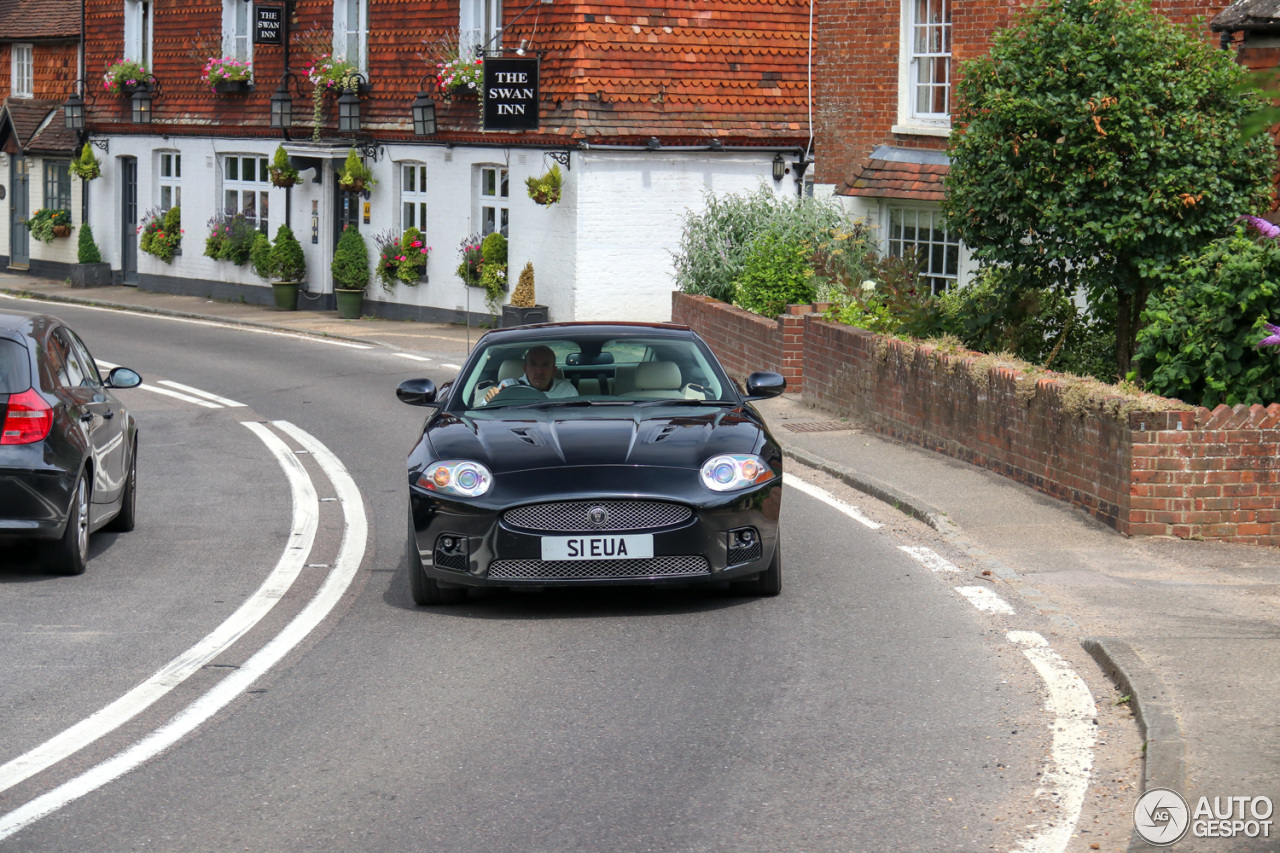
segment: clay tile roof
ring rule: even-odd
[[[73,38],[78,40],[80,35],[80,0],[0,0],[0,40],[9,41]]]
[[[1211,29],[1215,31],[1240,31],[1263,32],[1280,30],[1280,0],[1241,0],[1223,9],[1211,22]]]
[[[949,171],[944,155],[939,157],[937,152],[903,152],[881,146],[867,162],[856,167],[846,182],[849,186],[841,194],[855,196],[911,199],[932,202],[941,202],[945,195],[944,180]],[[912,162],[908,160],[922,160],[926,162]]]
[[[65,126],[61,120],[61,103],[56,101],[24,99],[6,99],[2,109],[4,117],[12,129],[19,147],[25,151],[32,150],[62,152],[70,151],[76,141],[74,135],[65,131]],[[56,133],[60,130],[66,135],[65,144]],[[50,148],[50,143],[56,139],[58,144]],[[47,135],[52,129],[55,133]]]

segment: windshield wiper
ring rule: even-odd
[[[636,401],[624,400],[596,400],[574,399],[564,399],[547,400],[511,405],[504,408],[551,408],[574,407],[615,406],[627,406],[634,405]]]
[[[713,399],[679,398],[677,399],[657,399],[644,401],[636,404],[643,407],[664,406],[712,406],[721,407],[738,405],[733,401]]]

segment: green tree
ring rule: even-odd
[[[1232,61],[1232,53],[1213,49],[1202,37],[1152,12],[1146,0],[1048,0],[1028,9],[1007,29],[996,34],[989,54],[961,64],[950,149],[951,163],[945,207],[951,226],[982,262],[1002,264],[1031,287],[1084,288],[1095,312],[1116,311],[1116,364],[1121,376],[1128,372],[1142,312],[1155,274],[1224,232],[1235,217],[1258,210],[1266,200],[1275,154],[1267,136],[1244,137],[1241,121],[1259,106],[1258,96],[1240,87],[1244,71]]]

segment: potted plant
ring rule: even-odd
[[[71,229],[71,217],[70,212],[64,209],[52,209],[42,208],[33,212],[30,218],[25,221],[32,238],[45,243],[51,243],[55,237],[62,237],[69,236]]]
[[[355,81],[358,90],[364,91],[368,89],[367,84],[361,85],[362,80],[355,65],[347,61],[334,59],[329,53],[324,53],[307,64],[306,70],[307,76],[313,87],[313,141],[319,142],[321,138],[321,130],[323,123],[324,97],[327,92],[341,93]]]
[[[490,313],[496,315],[500,313],[503,295],[508,288],[507,269],[508,241],[500,232],[495,231],[486,236],[481,246],[482,262],[480,270],[479,283],[485,292],[485,301]]]
[[[535,323],[546,322],[548,318],[547,306],[536,304],[534,268],[531,262],[527,262],[523,268],[511,297],[510,304],[502,306],[501,327],[505,328]]]
[[[122,58],[110,65],[106,70],[103,76],[103,84],[105,92],[115,95],[123,94],[128,95],[148,85],[148,80],[151,75],[145,66],[136,61]]]
[[[357,227],[347,226],[339,239],[331,265],[339,317],[345,319],[359,319],[364,291],[369,281],[370,272],[367,246]]]
[[[526,178],[528,196],[539,205],[549,206],[560,201],[562,194],[562,175],[558,164],[553,164],[547,172],[540,176]]]
[[[72,287],[91,287],[106,286],[111,283],[111,271],[110,264],[102,262],[100,251],[95,242],[90,225],[86,222],[80,226],[78,238],[78,263],[71,266],[70,281]]]
[[[532,323],[545,323],[547,319],[547,306],[538,304],[538,299],[534,294],[534,265],[530,260],[520,272],[520,279],[516,280],[516,290],[511,292],[511,304],[502,306],[502,328],[508,329],[516,325],[526,325]]]
[[[146,213],[138,230],[140,236],[139,249],[169,264],[180,249],[182,234],[180,212],[180,207],[174,207],[166,211],[154,209]]]
[[[258,228],[240,212],[230,212],[216,215],[209,220],[210,231],[206,239],[204,255],[219,260],[227,260],[241,267],[250,261],[254,242]]]
[[[371,189],[376,183],[371,170],[360,157],[355,148],[351,148],[343,165],[338,173],[338,181],[343,190],[352,193],[359,193]]]
[[[439,90],[449,96],[456,94],[479,94],[483,84],[483,59],[479,58],[469,61],[455,55],[445,61],[437,62],[436,80]]]
[[[375,241],[378,257],[376,267],[379,280],[384,290],[391,292],[397,283],[415,287],[424,277],[430,247],[425,245],[421,232],[417,228],[411,227],[398,237],[389,231],[376,235]]]
[[[298,170],[293,167],[283,146],[279,145],[274,154],[270,167],[271,180],[274,186],[282,188],[288,188],[297,184],[300,178]]]
[[[232,57],[209,58],[204,67],[201,79],[216,93],[241,93],[249,91],[252,87],[252,69],[250,61],[236,59]]]
[[[270,237],[258,231],[255,235],[250,253],[250,265],[256,275],[265,280],[269,281],[273,275],[270,261],[270,254],[272,246]]]
[[[275,239],[270,251],[269,266],[273,278],[272,287],[276,307],[281,310],[297,310],[299,289],[306,276],[306,260],[301,245],[288,225],[281,225],[278,229]],[[363,240],[359,241],[363,249]]]
[[[92,145],[86,141],[78,157],[72,159],[69,168],[71,172],[86,181],[91,181],[101,175],[101,163],[92,150]]]

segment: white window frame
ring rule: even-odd
[[[222,46],[223,56],[251,63],[253,56],[252,22],[253,16],[253,4],[247,0],[223,0],[222,15]]]
[[[353,63],[362,74],[369,75],[368,48],[368,15],[369,5],[368,0],[335,0],[333,7],[334,20],[333,33],[334,42],[333,51],[335,58]]]
[[[477,221],[479,225],[478,232],[482,238],[496,230],[501,232],[504,236],[510,238],[510,172],[505,166],[493,164],[477,166],[475,190]]]
[[[34,55],[33,44],[12,44],[11,49],[11,96],[18,98],[34,98]]]
[[[462,59],[472,62],[476,57],[476,48],[486,46],[489,51],[501,49],[502,9],[502,0],[460,0],[459,41],[459,54]]]
[[[929,284],[934,296],[959,284],[963,247],[958,238],[948,230],[941,206],[886,202],[882,206],[882,253],[886,256],[901,257],[906,246],[916,247],[921,275]],[[908,222],[915,232],[914,237],[908,239],[905,232]],[[930,235],[928,239],[921,240],[919,234],[922,227],[927,229]],[[903,225],[900,229],[894,217],[901,217]],[[954,265],[948,269],[948,260]],[[939,241],[933,235],[941,236]]]
[[[401,174],[401,194],[400,215],[402,233],[410,227],[415,227],[425,235],[427,230],[426,221],[428,206],[427,181],[427,168],[425,164],[414,162],[404,162],[400,164]]]
[[[220,173],[222,180],[221,196],[224,214],[245,213],[247,218],[253,221],[257,230],[265,234],[269,234],[269,192],[272,186],[268,170],[269,158],[261,155],[228,153],[221,155]],[[246,164],[253,172],[252,177],[245,179]]]
[[[152,0],[124,0],[124,58],[141,63],[148,71],[152,71],[152,62],[153,20],[154,8]]]
[[[157,176],[156,180],[157,194],[157,206],[162,212],[166,212],[173,207],[181,207],[181,154],[176,151],[158,151],[157,156]]]
[[[951,122],[950,116],[952,71],[951,12],[952,0],[902,0],[901,10],[899,75],[898,124],[892,128],[892,132],[944,136],[949,133]],[[921,89],[935,89],[942,93],[942,109],[919,109]],[[921,81],[922,69],[933,67],[933,63],[940,63],[944,81]],[[920,11],[926,12],[928,20],[919,20]]]

